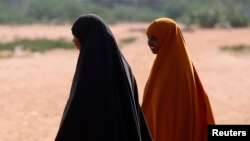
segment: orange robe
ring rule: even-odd
[[[149,76],[144,92],[142,107],[146,120],[154,141],[208,141],[207,132],[207,128],[208,124],[215,124],[213,115],[209,100],[193,64],[185,43],[182,33],[175,21],[167,18],[160,18],[153,21],[149,26],[147,30],[147,35],[155,36],[160,47]]]

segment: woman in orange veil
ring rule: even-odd
[[[154,141],[207,141],[208,139],[207,129],[209,124],[215,124],[214,118],[208,97],[204,89],[194,66],[187,48],[181,31],[176,22],[168,18],[160,18],[153,21],[149,26],[147,30],[148,40],[148,44],[153,53],[157,54],[149,77],[145,87],[142,105],[143,111]]]

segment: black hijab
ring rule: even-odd
[[[70,94],[67,104],[65,108],[60,127],[56,137],[55,141],[151,141],[150,133],[148,131],[138,100],[138,93],[135,79],[127,62],[119,50],[111,31],[105,24],[101,18],[92,14],[87,14],[79,17],[72,26],[72,31],[73,35],[79,38],[82,46],[79,56]]]

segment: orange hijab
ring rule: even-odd
[[[155,60],[145,88],[142,105],[143,111],[154,141],[207,141],[207,124],[215,124],[209,100],[199,78],[187,49],[182,33],[175,21],[168,18],[160,18],[153,21],[149,26],[147,30],[147,35],[156,36],[158,44],[160,48]]]

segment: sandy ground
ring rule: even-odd
[[[9,58],[0,58],[0,108],[1,112],[0,121],[0,141],[52,141],[56,134],[64,107],[67,100],[78,55],[78,50],[55,50],[47,53],[26,53],[28,52],[11,53]],[[188,45],[193,61],[209,97],[213,110],[217,124],[250,124],[250,53],[240,54],[233,54],[219,50],[219,46],[235,44],[245,44],[250,45],[249,34],[250,36],[250,28],[240,28],[236,29],[196,29],[191,32],[183,32],[185,40]],[[130,64],[137,80],[140,96],[142,99],[143,90],[151,67],[155,56],[149,50],[146,44],[146,36],[143,34],[147,24],[139,23],[132,24],[124,23],[110,26],[118,42],[123,39],[134,37],[136,41],[130,44],[122,45],[121,50]],[[27,38],[31,39],[40,38],[46,38],[53,39],[64,38],[68,40],[72,40],[70,25],[62,25],[58,26],[52,25],[34,25],[14,26],[0,25],[0,42],[7,42],[19,38]]]

